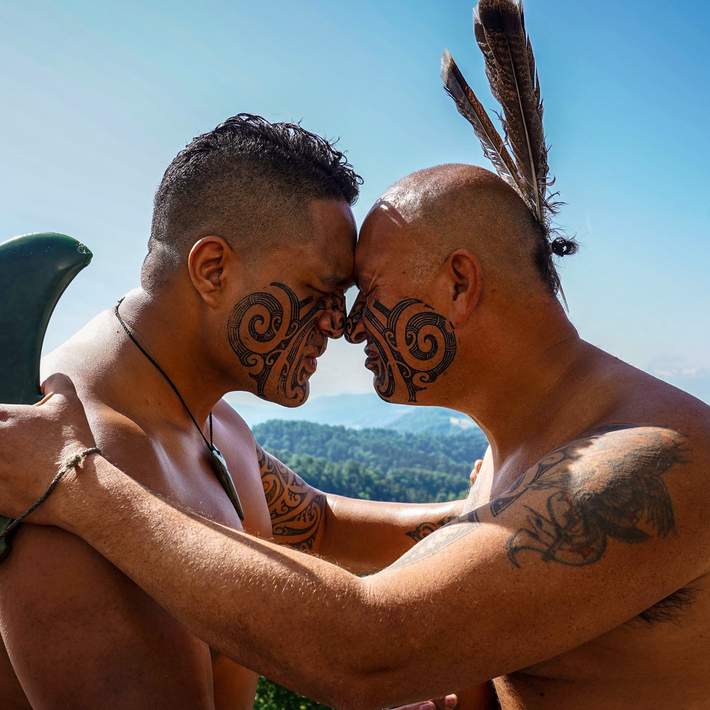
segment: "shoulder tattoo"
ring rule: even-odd
[[[675,466],[688,461],[681,434],[664,429],[617,426],[594,431],[554,451],[517,478],[504,493],[497,496],[489,503],[457,518],[428,535],[389,568],[401,567],[431,556],[475,530],[480,524],[492,521],[518,502],[524,512],[525,523],[511,534],[506,543],[507,557],[513,566],[520,567],[527,554],[536,555],[544,561],[576,566],[593,564],[602,558],[610,539],[630,544],[638,544],[655,537],[665,537],[675,532],[675,518],[671,497],[663,477]],[[542,491],[544,496],[531,501],[529,493]]]
[[[665,537],[676,529],[672,501],[663,477],[674,465],[686,462],[682,438],[676,433],[659,429],[640,429],[636,431],[630,428],[618,436],[603,438],[609,429],[570,443],[540,462],[522,487],[518,481],[509,492],[490,503],[492,516],[498,515],[527,491],[545,491],[544,503],[523,506],[527,512],[527,524],[516,531],[507,542],[507,552],[511,563],[519,567],[521,552],[533,552],[544,561],[576,566],[592,564],[602,558],[610,539],[632,544],[641,543],[653,537]],[[579,466],[571,465],[583,456]],[[587,446],[592,450],[585,455]]]

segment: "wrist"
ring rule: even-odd
[[[49,517],[49,523],[73,533],[78,534],[83,518],[95,511],[100,509],[101,504],[97,497],[102,493],[100,482],[115,467],[98,452],[92,452],[82,458],[65,476],[60,484],[47,502],[43,517]],[[75,453],[81,453],[90,449],[80,449]]]

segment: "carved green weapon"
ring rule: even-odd
[[[59,299],[73,278],[91,262],[92,252],[72,237],[56,233],[37,233],[17,237],[0,244],[0,281],[4,294],[0,311],[0,402],[14,404],[33,404],[41,399],[39,372],[42,344],[50,318]],[[3,537],[0,541],[0,562],[9,554],[9,540]],[[0,517],[0,533],[10,521]]]

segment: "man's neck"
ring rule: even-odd
[[[156,298],[141,290],[136,290],[129,293],[121,303],[119,313],[132,335],[149,354],[177,389],[197,422],[202,425],[215,405],[228,389],[219,377],[214,368],[210,368],[196,328],[189,315],[189,308],[179,302],[179,298]],[[165,402],[173,401],[175,406],[169,406],[169,412],[174,412],[176,421],[184,422],[187,413],[157,368],[130,343],[144,362],[150,388]]]
[[[589,384],[605,355],[581,339],[570,323],[546,333],[544,340],[536,334],[542,331],[534,329],[524,337],[518,332],[515,339],[506,340],[516,345],[497,351],[494,356],[475,369],[475,382],[457,404],[457,408],[467,413],[481,426],[490,443],[496,471],[512,456],[538,452],[542,454],[596,421],[598,414],[608,403],[595,401],[594,391]]]

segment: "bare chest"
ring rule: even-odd
[[[692,600],[689,604],[669,602],[664,609],[664,614],[652,613],[650,622],[640,616],[583,645],[518,672],[494,680],[502,710],[568,707],[580,708],[632,708],[669,707],[706,708],[710,690],[710,592],[707,588],[707,579],[701,578],[690,585]],[[610,590],[610,603],[613,603],[613,590]]]
[[[616,628],[578,647],[507,676],[496,679],[495,686],[503,710],[563,707],[587,708],[708,707],[707,699],[710,695],[710,578],[702,576]],[[493,476],[492,468],[484,465],[480,470],[466,505],[467,509],[485,506],[497,497],[515,495],[516,479]],[[616,603],[613,584],[608,591],[608,604]],[[586,600],[580,591],[579,603],[581,611]],[[568,619],[571,626],[575,623],[573,616]]]
[[[161,475],[156,482],[155,490],[173,503],[223,525],[263,537],[271,537],[271,524],[261,482],[256,456],[251,446],[238,435],[230,437],[228,432],[223,431],[219,441],[215,440],[222,452],[244,510],[244,522],[240,521],[237,512],[216,473],[206,447],[192,437],[162,437],[149,442],[160,467]]]

